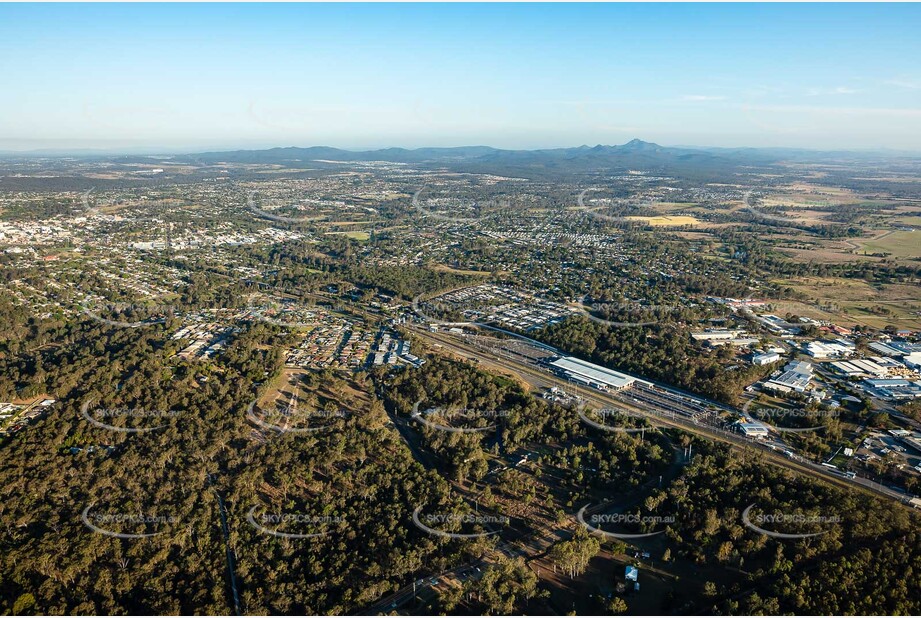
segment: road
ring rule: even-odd
[[[208,481],[212,488],[218,501],[223,536],[225,541],[229,583],[230,588],[232,595],[232,604],[236,615],[241,615],[241,609],[239,596],[235,574],[235,556],[230,545],[229,532],[226,510],[221,496],[217,489],[213,484],[211,475],[209,473]]]

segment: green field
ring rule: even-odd
[[[351,239],[361,241],[368,241],[370,238],[370,233],[366,231],[346,231],[342,232],[326,232],[327,235],[343,235]]]
[[[921,257],[921,234],[916,230],[912,231],[896,231],[882,236],[875,239],[866,241],[860,244],[863,250],[870,253],[889,253],[892,257],[899,258],[906,258]]]

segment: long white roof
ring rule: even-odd
[[[615,388],[623,388],[636,382],[636,378],[572,357],[563,357],[549,363],[556,367],[599,383],[607,385]]]

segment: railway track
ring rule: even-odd
[[[756,452],[768,462],[786,469],[820,479],[840,487],[855,489],[904,503],[905,497],[893,491],[863,479],[847,479],[818,465],[790,459],[753,440],[713,427],[696,423],[690,418],[675,412],[665,415],[623,400],[607,393],[573,384],[549,372],[500,356],[491,356],[483,360],[492,365],[497,366],[521,378],[533,386],[553,385],[575,393],[592,404],[639,414],[648,419],[652,424],[684,430],[690,433],[728,444],[734,448]],[[415,326],[410,326],[410,330],[421,339],[440,344],[445,348],[463,356],[480,360],[484,353],[452,337],[439,333],[433,333]],[[683,394],[674,393],[678,397],[687,397]]]

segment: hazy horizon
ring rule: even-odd
[[[857,154],[884,154],[921,156],[921,146],[914,148],[813,148],[794,146],[753,146],[743,145],[735,146],[661,143],[635,137],[620,143],[572,144],[541,146],[530,148],[505,148],[486,143],[404,146],[399,144],[389,144],[370,146],[339,146],[332,144],[248,144],[202,145],[198,147],[177,148],[150,146],[124,147],[105,146],[93,147],[66,147],[0,148],[0,155],[71,156],[179,156],[209,152],[222,152],[295,148],[301,149],[316,148],[330,148],[351,152],[368,152],[388,149],[421,150],[433,148],[455,149],[483,147],[509,151],[534,151],[603,146],[608,147],[622,146],[634,139],[666,148],[684,149],[717,150],[751,149],[756,150],[783,150],[813,152],[845,152]]]

